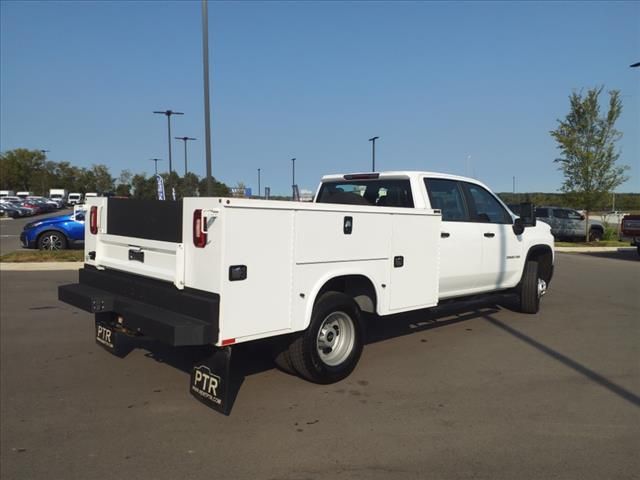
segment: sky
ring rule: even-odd
[[[623,112],[616,126],[622,132],[620,164],[630,165],[629,179],[618,192],[640,192],[640,68],[628,68],[640,59],[640,2],[288,2],[209,2],[210,72],[213,176],[233,187],[240,181],[256,191],[260,169],[262,187],[269,186],[272,194],[291,194],[292,158],[296,158],[296,183],[303,189],[315,190],[321,175],[371,170],[371,137],[380,136],[376,144],[376,170],[426,170],[473,176],[499,192],[512,192],[514,176],[517,192],[558,192],[563,178],[553,161],[559,153],[549,133],[568,112],[570,93],[601,85],[622,91]],[[162,158],[158,169],[168,170],[167,118],[152,111],[171,109],[185,114],[172,117],[172,135],[197,137],[188,146],[189,170],[203,177],[205,171],[201,1],[38,2],[0,1],[0,152],[16,148],[47,149],[49,159],[79,165],[106,164],[115,178],[123,170],[153,173],[152,157]],[[173,141],[173,168],[184,174],[184,143]]]

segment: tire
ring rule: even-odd
[[[275,364],[278,369],[286,373],[293,375],[298,375],[291,361],[289,350],[291,343],[291,337],[287,336],[286,338],[275,343],[272,350],[272,357]]]
[[[518,289],[520,298],[520,312],[532,314],[538,313],[540,304],[540,300],[546,291],[546,282],[538,275],[538,262],[529,260],[525,265],[521,281]]]
[[[601,230],[597,229],[591,229],[589,232],[589,241],[593,241],[597,242],[603,239],[603,233]]]
[[[309,327],[294,339],[289,349],[289,357],[296,372],[302,377],[314,383],[325,384],[335,383],[347,377],[354,369],[361,355],[363,347],[363,333],[360,309],[352,298],[340,292],[327,292],[318,299],[314,307]]]
[[[67,240],[65,236],[61,232],[55,231],[46,231],[40,235],[38,239],[37,245],[39,250],[63,250],[67,248]]]

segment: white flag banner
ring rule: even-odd
[[[159,174],[156,174],[157,188],[157,194],[158,200],[165,200],[164,180],[163,179]]]

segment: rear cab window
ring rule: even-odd
[[[328,181],[323,183],[318,194],[316,203],[325,203],[358,205],[381,206],[408,208],[414,208],[412,192],[409,179],[379,179],[352,179],[341,181]]]

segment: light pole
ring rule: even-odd
[[[259,168],[257,169],[258,175],[258,198],[261,198],[261,169]]]
[[[153,114],[164,114],[167,118],[168,137],[169,159],[169,173],[172,173],[172,160],[171,137],[171,124],[170,119],[172,115],[182,115],[185,113],[169,110],[163,111],[154,111]]]
[[[372,143],[372,171],[375,172],[375,141],[381,137],[376,136],[369,139]]]
[[[296,201],[296,192],[295,173],[295,162],[296,158],[291,158],[292,164],[292,200]]]
[[[158,173],[157,163],[158,161],[162,161],[162,159],[157,158],[153,158],[149,160],[152,161],[154,161],[155,171],[155,175],[159,174]]]
[[[44,188],[45,178],[45,171],[44,164],[41,173],[41,182],[42,196],[46,196],[45,187]],[[46,161],[46,154],[50,151],[48,150],[40,149],[40,153],[42,153]]]
[[[206,161],[207,195],[212,197],[213,191],[211,148],[210,117],[209,74],[208,29],[208,17],[207,0],[202,0],[202,31],[203,53],[203,67],[204,99],[205,133]]]
[[[190,141],[196,140],[196,138],[184,136],[185,137],[174,137],[175,139],[182,140],[184,143],[184,152],[185,172],[185,177],[188,172],[187,161],[187,142]]]

